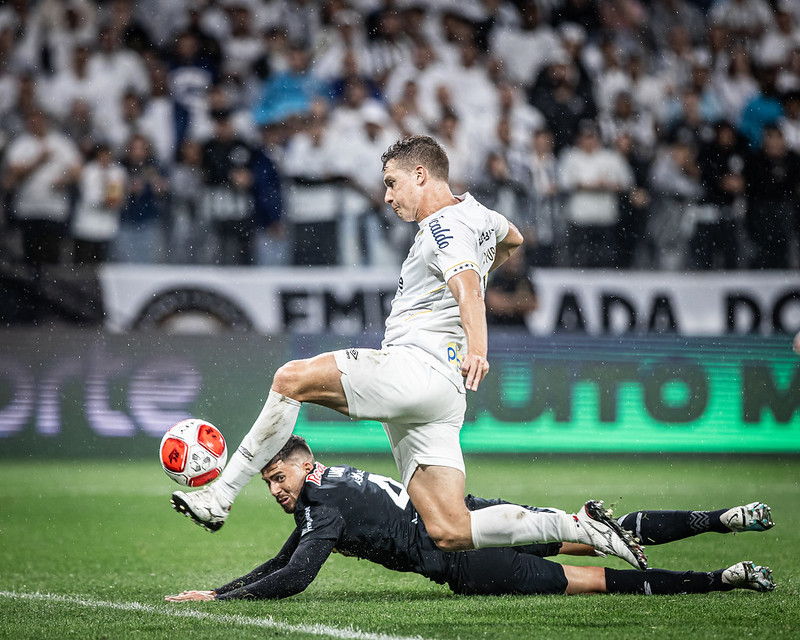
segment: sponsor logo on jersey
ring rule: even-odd
[[[494,232],[494,228],[489,230],[485,231],[480,235],[478,240],[479,244],[479,246],[481,246],[487,241],[491,238]]]
[[[447,343],[447,355],[448,363],[454,364],[457,370],[460,372],[462,364],[462,357],[460,353],[458,345],[453,342]]]
[[[438,249],[443,249],[449,246],[448,240],[453,239],[453,235],[446,235],[452,231],[448,228],[442,227],[438,218],[431,222],[428,226],[437,245]]]
[[[343,477],[346,467],[337,466],[339,467],[333,467],[329,468],[328,475],[328,479],[335,478],[339,478]]]
[[[312,531],[313,525],[313,519],[311,515],[311,507],[307,506],[304,510],[305,524],[301,532],[301,536],[306,534]]]
[[[310,482],[318,486],[321,486],[322,475],[327,468],[326,466],[316,461],[314,470],[306,477],[306,482]]]
[[[350,349],[345,351],[346,355],[347,358],[350,359],[357,360],[359,354],[357,349]]]
[[[351,474],[351,478],[354,482],[360,486],[362,485],[364,478],[364,471],[358,470],[354,470]]]
[[[252,461],[253,459],[253,454],[247,449],[243,446],[238,447],[238,453],[239,453],[248,461]]]

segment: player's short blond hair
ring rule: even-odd
[[[412,135],[404,138],[391,145],[381,157],[384,172],[389,161],[393,161],[399,169],[411,170],[420,165],[425,167],[432,177],[448,182],[449,178],[449,160],[446,152],[440,144],[430,136],[422,135]]]

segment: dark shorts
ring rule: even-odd
[[[567,580],[563,569],[560,564],[544,559],[541,555],[554,555],[561,544],[553,545],[534,545],[518,548],[488,548],[457,553],[459,558],[452,566],[448,583],[453,593],[465,595],[511,595],[562,594],[566,592]]]

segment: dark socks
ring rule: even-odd
[[[606,568],[605,573],[607,593],[654,595],[665,595],[699,593],[706,593],[714,591],[727,591],[733,589],[730,585],[723,583],[721,578],[723,570],[711,572],[699,572],[685,571],[681,572],[658,569],[649,569],[645,571],[627,570],[619,570]]]
[[[638,511],[627,514],[619,519],[619,523],[626,529],[630,531],[645,545],[658,545],[690,537],[704,532],[730,533],[730,530],[721,523],[720,518],[726,509],[712,511]]]

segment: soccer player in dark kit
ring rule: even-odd
[[[742,588],[770,592],[775,586],[770,569],[746,561],[712,572],[676,571],[649,569],[644,571],[562,565],[544,558],[561,554],[585,556],[597,553],[592,546],[576,543],[552,543],[451,552],[444,552],[434,544],[402,485],[395,480],[347,466],[327,467],[316,461],[304,438],[294,435],[261,472],[271,492],[285,512],[293,514],[297,526],[277,556],[247,574],[211,591],[187,591],[164,598],[171,601],[285,598],[302,592],[314,579],[331,552],[370,560],[392,570],[417,573],[441,584],[446,583],[454,593],[469,595],[619,593],[658,594],[704,593]],[[769,506],[759,502],[717,511],[639,511],[625,515],[618,521],[648,544],[663,544],[706,532],[765,531],[773,526]],[[465,504],[472,511],[503,502],[468,496]]]

